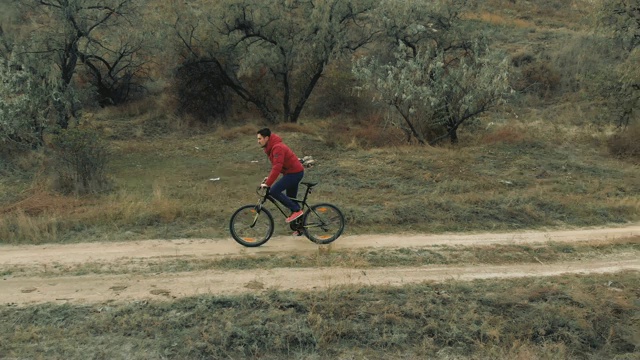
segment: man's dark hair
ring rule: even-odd
[[[263,128],[259,130],[258,129],[257,133],[264,137],[270,137],[271,133],[271,130],[268,128]]]

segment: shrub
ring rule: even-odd
[[[181,115],[188,115],[200,122],[208,124],[214,121],[223,122],[227,116],[231,108],[232,102],[232,96],[226,89],[224,75],[220,70],[215,62],[202,60],[198,61],[186,62],[177,69],[174,77],[173,90],[177,98],[177,112]]]
[[[636,123],[615,134],[609,139],[608,144],[609,151],[615,156],[634,160],[640,163],[640,124]]]
[[[57,179],[56,186],[57,190],[66,193],[82,194],[102,192],[109,187],[109,182],[106,176],[105,168],[109,157],[107,146],[97,133],[89,130],[75,128],[62,131],[54,137],[52,143],[54,154],[55,171]]]
[[[512,59],[512,63],[520,65],[520,71],[519,76],[516,76],[515,80],[511,85],[517,90],[530,93],[534,93],[542,97],[548,97],[559,87],[561,80],[561,76],[548,61],[533,60],[525,57],[524,58]]]
[[[52,125],[46,115],[53,111],[52,102],[53,98],[61,96],[54,86],[30,72],[24,69],[20,62],[11,59],[5,62],[0,61],[0,155],[10,155],[13,150],[23,150],[40,146],[45,129]]]

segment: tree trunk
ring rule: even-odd
[[[458,143],[457,129],[455,128],[449,131],[449,135],[451,143],[451,144],[455,144],[454,145]]]
[[[289,122],[296,123],[306,102],[309,98],[314,88],[321,77],[323,73],[324,69],[324,61],[318,65],[318,66],[311,80],[306,87],[304,91],[301,95],[299,100],[292,114]]]

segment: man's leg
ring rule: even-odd
[[[297,198],[298,191],[299,187],[299,183],[302,178],[302,176],[300,176],[300,180],[294,183],[296,184],[291,186],[287,188],[286,189],[286,195],[290,198],[292,199]]]
[[[277,200],[293,212],[300,211],[300,206],[295,202],[291,200],[290,195],[294,198],[297,196],[297,192],[299,183],[302,179],[304,172],[300,172],[300,173],[283,175],[283,177],[279,180],[272,186],[270,190],[270,194]],[[286,190],[287,194],[282,193]]]

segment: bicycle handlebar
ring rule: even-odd
[[[264,197],[267,195],[270,188],[268,187],[257,186],[256,192],[260,197]]]

